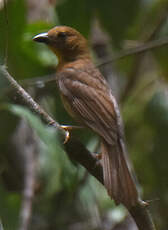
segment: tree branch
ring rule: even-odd
[[[86,149],[84,145],[79,142],[78,140],[71,138],[68,143],[65,144],[65,148],[68,154],[69,158],[73,159],[76,161],[88,170],[90,174],[94,176],[99,182],[103,184],[103,171],[101,163],[97,161],[97,159]],[[8,72],[5,66],[0,66],[0,70],[5,78],[9,81],[11,85],[22,98],[28,107],[40,117],[47,125],[51,125],[56,128],[62,130],[60,125],[45,112],[32,98],[13,78]],[[155,228],[152,222],[152,220],[143,201],[139,201],[136,206],[132,207],[128,210],[132,216],[137,225],[139,229],[140,230],[155,230]]]
[[[142,63],[146,53],[145,52],[141,52],[136,55],[134,62],[134,64],[130,73],[130,76],[128,77],[128,81],[124,90],[120,97],[121,104],[122,103],[124,103],[126,99],[130,95],[140,76],[140,72],[141,66]],[[156,36],[159,32],[162,27],[162,26],[167,18],[167,9],[164,9],[164,13],[163,11],[161,11],[157,22],[156,25],[151,32],[150,32],[145,40],[145,43],[148,44],[152,41],[153,42]],[[146,29],[145,32],[146,34]],[[157,41],[159,41],[158,39]]]
[[[160,39],[151,41],[146,43],[147,44],[136,46],[138,47],[122,50],[115,55],[113,57],[102,62],[97,64],[97,67],[101,67],[102,66],[110,63],[117,60],[128,56],[133,55],[140,53],[143,53],[149,51],[149,50],[161,47],[165,45],[168,45],[168,37],[167,37]]]
[[[6,79],[8,80],[12,87],[22,99],[24,102],[29,108],[32,111],[39,115],[42,120],[49,125],[51,125],[56,128],[60,130],[65,133],[64,131],[58,123],[52,118],[40,107],[38,103],[36,103],[30,95],[23,89],[9,73],[5,65],[1,66],[0,65],[0,70]]]

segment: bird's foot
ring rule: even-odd
[[[61,128],[64,129],[65,133],[65,137],[64,144],[65,144],[69,141],[70,137],[70,131],[72,131],[74,129],[80,129],[84,127],[80,126],[75,126],[71,125],[73,126],[69,125],[61,125]]]
[[[95,168],[97,168],[97,165],[98,167],[100,163],[101,165],[102,153],[95,153],[94,151],[94,156],[96,160],[95,164]]]
[[[145,207],[148,207],[152,202],[159,201],[159,198],[155,198],[155,199],[144,201],[140,200],[140,204]]]
[[[102,153],[95,153],[95,157],[98,161],[102,159]]]

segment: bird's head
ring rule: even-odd
[[[88,48],[87,41],[78,31],[70,27],[64,26],[57,26],[48,31],[49,32],[39,34],[34,37],[33,40],[37,42],[41,42],[47,44],[49,47],[58,57],[60,59],[63,61],[72,61],[80,58],[87,57],[89,56],[89,52]]]

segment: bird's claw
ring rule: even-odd
[[[72,130],[72,127],[71,126],[61,125],[61,127],[65,132],[65,138],[63,143],[65,144],[69,141],[70,137],[70,130]]]
[[[64,144],[65,144],[69,141],[70,137],[70,131],[73,129],[79,129],[84,127],[79,126],[75,126],[65,125],[61,125],[61,128],[64,129],[65,133],[65,137]]]
[[[139,200],[140,205],[142,205],[144,207],[148,207],[149,205],[149,201],[147,201]]]
[[[98,159],[98,161],[102,159],[102,153],[95,153],[95,157],[97,161]]]
[[[65,144],[69,141],[70,137],[70,132],[69,131],[64,129],[65,131],[65,138],[63,144]]]

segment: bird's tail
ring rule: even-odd
[[[132,177],[129,171],[125,157],[123,151],[122,146],[119,145],[113,146],[110,145],[104,141],[102,141],[102,146],[101,144],[102,152],[103,173],[104,177],[104,184],[110,197],[114,200],[116,204],[120,204],[121,203],[125,205],[128,208],[137,204],[138,200],[138,195],[136,187]]]

